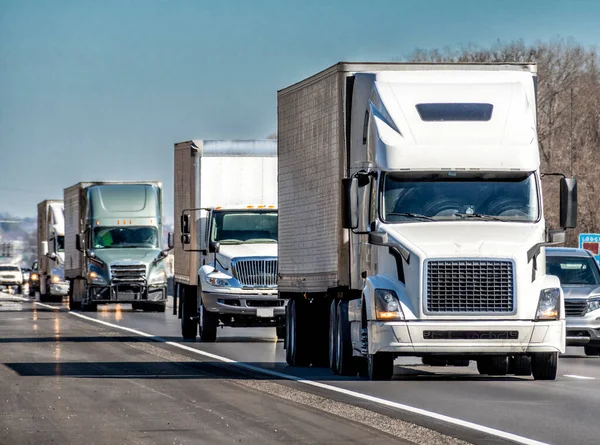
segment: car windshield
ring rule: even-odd
[[[546,261],[546,273],[550,275],[555,275],[560,279],[561,285],[600,285],[600,274],[593,258],[586,257],[556,256],[547,256]]]
[[[64,236],[57,236],[55,240],[56,240],[56,251],[59,252],[64,252]]]
[[[448,171],[429,173],[389,173],[384,176],[381,211],[382,219],[387,222],[396,222],[438,220],[459,220],[472,218],[521,222],[536,222],[539,217],[539,210],[536,181],[534,173],[478,172],[463,172]]]
[[[0,272],[20,272],[20,268],[17,266],[0,266]]]
[[[217,241],[223,244],[264,243],[276,243],[278,239],[278,216],[276,211],[238,211],[224,212],[220,211],[215,213],[211,234],[211,241]]]
[[[158,242],[157,229],[154,227],[95,227],[93,231],[93,248],[149,248],[158,247]]]

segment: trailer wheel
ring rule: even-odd
[[[201,341],[206,342],[216,342],[218,324],[219,322],[218,318],[218,314],[211,313],[205,309],[201,302],[200,311],[200,322],[199,333]]]
[[[280,340],[284,340],[286,331],[285,326],[277,326],[276,329],[276,335],[279,341]]]
[[[531,361],[532,373],[534,380],[555,380],[558,368],[558,352],[553,352],[551,353],[537,353],[532,355]]]
[[[337,311],[336,322],[337,326],[336,331],[336,341],[335,345],[336,367],[337,371],[340,375],[349,376],[356,376],[358,371],[355,358],[353,356],[351,334],[348,312],[348,301],[342,301],[337,306]],[[393,356],[392,358],[392,374],[393,372]]]
[[[305,315],[306,311],[305,304],[299,303],[296,298],[292,298],[288,303],[286,310],[286,362],[291,366],[310,366],[311,346],[307,330]]]
[[[338,335],[337,331],[338,327],[337,316],[337,300],[333,299],[330,306],[329,319],[329,366],[332,371],[335,375],[339,374],[338,361],[337,357],[338,349],[337,340]]]
[[[196,295],[191,295],[188,286],[181,285],[180,290],[181,290],[180,299],[181,330],[182,336],[184,340],[195,340],[198,332],[198,328],[197,315],[198,317],[197,299]]]
[[[527,356],[515,356],[510,359],[509,374],[513,374],[517,376],[530,376],[532,372],[531,363],[531,358]]]
[[[596,356],[600,355],[600,348],[591,346],[584,346],[584,352],[586,356]]]
[[[508,374],[509,366],[509,360],[508,356],[492,356],[488,357],[482,357],[477,360],[477,368],[480,374],[483,374],[495,376],[503,376]]]
[[[379,352],[374,354],[368,354],[368,376],[369,380],[390,380],[393,375],[393,366],[394,358],[391,353]]]

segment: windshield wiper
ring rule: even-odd
[[[435,219],[429,216],[416,213],[407,212],[401,213],[391,212],[393,213],[388,213],[387,215],[401,216],[409,218],[420,219],[430,221],[436,221]]]
[[[464,219],[473,218],[485,220],[503,221],[507,221],[503,219],[492,215],[481,214],[475,213],[462,213],[458,212],[460,213],[455,213],[454,216]]]

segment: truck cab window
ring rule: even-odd
[[[266,243],[276,243],[278,239],[277,212],[273,211],[215,211],[214,214],[210,241],[217,241],[223,244]]]
[[[156,227],[95,227],[93,231],[93,244],[94,248],[154,248],[158,247],[158,239]]]

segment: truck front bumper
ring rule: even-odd
[[[262,294],[252,294],[242,293],[238,294],[226,293],[208,292],[202,291],[202,302],[204,307],[207,311],[222,314],[230,314],[233,316],[243,316],[270,319],[285,316],[285,310],[286,300],[279,299],[277,293],[270,294],[266,295]]]
[[[69,291],[69,283],[67,282],[60,282],[58,283],[52,283],[51,282],[49,291],[50,295],[55,296],[64,296],[68,295]]]
[[[592,346],[600,346],[600,317],[595,316],[588,317],[568,317],[566,321],[566,342],[567,346],[583,346],[587,345]]]
[[[382,352],[393,352],[406,355],[448,354],[468,355],[491,354],[519,354],[543,352],[565,352],[565,320],[536,322],[530,321],[512,321],[507,321],[437,322],[421,321],[417,322],[403,321],[391,322],[369,321],[369,353]]]
[[[125,303],[148,302],[159,303],[166,302],[167,298],[167,284],[146,285],[142,286],[137,284],[118,283],[118,285],[104,286],[90,286],[88,295],[91,302],[98,303]]]

